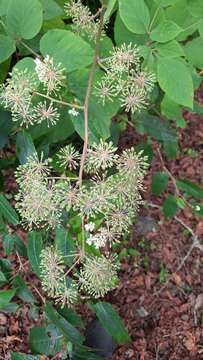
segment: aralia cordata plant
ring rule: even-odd
[[[139,52],[136,46],[122,44],[121,48],[115,48],[107,59],[99,59],[98,44],[104,30],[103,25],[104,8],[99,9],[100,21],[80,2],[71,1],[65,7],[66,14],[72,18],[74,27],[91,34],[96,42],[95,54],[89,77],[85,101],[83,106],[76,100],[73,104],[61,99],[60,90],[65,87],[65,70],[48,55],[43,59],[38,56],[35,60],[35,72],[32,76],[28,71],[14,70],[0,92],[0,102],[6,109],[10,109],[14,121],[18,121],[21,126],[26,127],[46,121],[49,127],[55,125],[59,118],[59,106],[69,106],[68,112],[72,117],[77,117],[80,111],[84,111],[84,144],[82,154],[70,144],[60,149],[57,154],[57,164],[64,170],[62,176],[55,177],[51,168],[49,160],[38,159],[37,155],[28,158],[26,164],[18,166],[16,173],[16,179],[19,186],[19,190],[16,196],[16,207],[20,214],[24,226],[29,229],[40,229],[45,228],[52,233],[54,229],[64,221],[64,212],[70,215],[77,216],[81,219],[81,226],[82,242],[76,241],[77,250],[73,264],[68,268],[65,262],[65,255],[60,252],[55,245],[47,244],[41,254],[41,278],[44,291],[58,304],[72,306],[81,296],[102,297],[109,291],[114,289],[118,282],[117,272],[118,268],[117,259],[110,254],[113,243],[118,242],[123,235],[128,232],[142,201],[140,193],[143,189],[143,180],[148,166],[147,159],[142,152],[137,153],[133,148],[123,151],[120,155],[114,144],[100,139],[99,143],[88,144],[88,107],[93,85],[93,77],[97,64],[105,70],[103,78],[97,87],[97,93],[104,103],[106,98],[111,99],[120,96],[121,105],[128,111],[135,112],[146,106],[148,96],[152,90],[155,79],[153,75],[144,71],[141,67]],[[68,177],[67,170],[75,173],[74,178]],[[82,182],[84,173],[87,181]],[[97,250],[97,257],[93,254]]]

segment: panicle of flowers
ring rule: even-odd
[[[148,104],[146,101],[146,97],[144,93],[140,91],[137,87],[132,87],[131,89],[127,88],[126,91],[123,91],[120,98],[122,107],[124,107],[127,112],[129,112],[131,111],[133,115],[136,112],[140,112],[141,110],[146,108]]]
[[[48,126],[48,127],[56,124],[59,119],[60,116],[57,108],[53,106],[53,104],[51,101],[48,105],[46,101],[42,102],[40,102],[34,107],[35,117],[37,119],[37,123],[39,123],[39,124],[45,121],[47,122]]]
[[[124,44],[120,47],[115,47],[109,57],[98,62],[105,72],[102,78],[97,84],[95,88],[96,95],[100,98],[104,105],[106,100],[113,100],[113,98],[118,97],[122,107],[124,107],[127,112],[139,112],[148,106],[149,97],[156,81],[155,75],[142,69],[141,66],[140,56],[138,48],[130,43],[129,45]]]
[[[25,227],[31,230],[34,227],[38,228],[47,227],[53,228],[60,223],[61,211],[58,205],[55,201],[55,193],[52,187],[48,188],[45,183],[33,178],[29,180],[29,188],[28,185],[25,189],[21,188],[16,196],[16,207],[22,219],[22,223],[23,223]]]
[[[133,68],[137,69],[140,65],[140,56],[139,51],[136,45],[133,46],[131,42],[129,45],[123,44],[119,47],[115,47],[113,51],[111,53],[109,58],[107,58],[106,62],[106,66],[117,75],[121,75],[124,73],[128,73]]]
[[[78,151],[70,144],[62,148],[61,148],[57,155],[58,159],[59,159],[58,162],[61,167],[69,168],[70,170],[74,170],[78,167],[80,158],[81,157]]]
[[[59,181],[56,183],[55,184],[55,200],[61,210],[65,209],[66,211],[70,211],[71,208],[77,203],[78,199],[78,191],[77,187],[72,185],[70,181],[67,179],[68,180]]]
[[[116,153],[117,149],[110,140],[110,142],[105,142],[101,139],[99,144],[95,143],[93,143],[89,149],[88,149],[86,158],[85,167],[85,171],[89,173],[96,173],[99,171],[103,171],[115,165],[118,158],[118,156]]]
[[[87,161],[85,165],[90,178],[80,186],[72,178],[68,179],[63,176],[57,180],[51,176],[51,171],[48,160],[39,159],[35,156],[28,158],[27,163],[19,166],[16,172],[17,183],[19,184],[19,192],[16,197],[16,206],[23,220],[29,229],[34,227],[41,228],[45,226],[55,228],[60,222],[65,210],[84,217],[85,226],[85,240],[87,244],[99,250],[110,248],[114,242],[117,242],[124,233],[128,232],[139,206],[142,202],[140,193],[143,189],[143,179],[148,165],[147,159],[142,152],[136,152],[134,148],[125,150],[118,156],[117,149],[112,143],[101,141],[98,145],[94,144],[88,150]],[[79,276],[77,283],[69,283],[65,275],[63,258],[56,248],[51,247],[42,253],[42,263],[41,263],[43,287],[47,294],[53,298],[57,304],[72,306],[76,300],[79,290],[95,297],[103,296],[117,285],[117,266],[113,260],[102,255],[98,257],[91,255],[80,257],[81,266],[78,271],[72,273],[73,278]],[[75,171],[79,153],[70,145],[61,153],[63,165]],[[55,264],[50,265],[50,257]],[[51,271],[52,265],[55,266],[55,270]]]
[[[32,74],[26,69],[22,71],[14,68],[13,72],[10,75],[5,84],[0,87],[0,102],[5,108],[10,110],[12,114],[12,119],[21,125],[27,127],[31,125],[40,124],[44,121],[47,121],[48,126],[56,124],[59,119],[59,115],[58,108],[53,105],[53,101],[51,100],[40,102],[35,106],[33,99],[37,93],[38,96],[46,97],[50,93],[59,90],[62,85],[62,82],[65,77],[63,74],[63,70],[60,64],[55,66],[52,59],[47,55],[44,60],[40,60],[39,58],[35,59],[36,67],[35,66],[36,73]],[[39,80],[42,82],[47,93],[45,94],[38,92]]]
[[[93,218],[100,214],[105,214],[105,213],[109,207],[111,207],[112,190],[105,181],[99,181],[101,182],[96,181],[92,181],[92,185],[91,186],[85,185],[82,186],[80,191],[78,195],[78,200],[74,206],[74,210],[79,211],[79,213],[83,214],[85,215],[87,219]]]
[[[95,91],[97,95],[100,99],[103,105],[104,105],[107,100],[113,101],[113,98],[116,97],[118,92],[116,88],[115,89],[115,84],[114,80],[109,77],[106,76],[102,78],[103,79],[99,82],[97,82],[97,84],[95,87]]]
[[[35,121],[33,110],[31,104],[32,97],[32,93],[36,85],[36,77],[26,70],[22,71],[15,69],[7,80],[5,84],[0,87],[0,103],[7,109],[11,110],[12,116],[14,121],[20,121],[20,125],[32,125]]]
[[[136,152],[136,150],[132,147],[129,149],[127,149],[123,151],[117,162],[117,169],[121,175],[126,176],[130,179],[130,178],[137,179],[138,187],[140,182],[141,183],[148,167],[149,166],[147,161],[148,157],[143,155],[143,151]]]
[[[68,283],[67,279],[64,278],[64,285],[58,289],[58,292],[55,297],[55,303],[60,305],[62,309],[66,304],[67,307],[72,308],[78,301],[79,294],[78,291],[78,287],[76,283],[76,282],[71,281],[71,283]]]
[[[34,155],[28,157],[26,163],[18,166],[18,167],[15,173],[16,180],[19,186],[19,187],[23,189],[30,188],[30,181],[33,182],[33,179],[37,181],[41,181],[42,182],[46,181],[46,177],[50,174],[51,170],[49,166],[49,159],[47,159],[43,160],[43,155],[42,153],[40,160],[37,155],[38,154],[32,154]]]
[[[63,256],[58,249],[53,246],[48,246],[43,249],[40,255],[41,260],[40,265],[42,284],[42,289],[46,292],[48,296],[54,299],[56,304],[60,304],[62,308],[66,305],[71,308],[78,300],[78,292],[76,283],[70,280],[66,277],[64,272],[65,268]]]
[[[112,290],[117,286],[118,282],[118,278],[117,274],[118,266],[116,263],[115,258],[107,258],[104,256],[96,257],[88,254],[85,258],[81,268],[79,272],[79,288],[89,295],[90,295],[96,298],[103,297],[108,291]]]
[[[33,159],[32,157],[28,159],[27,163],[18,167],[16,173],[16,179],[19,186],[19,191],[16,197],[16,207],[20,214],[22,218],[23,224],[30,229],[34,227],[45,227],[43,226],[55,227],[60,221],[61,214],[61,210],[59,206],[56,198],[54,186],[54,182],[49,181],[47,176],[50,170],[47,165],[47,162],[37,161],[35,156]]]
[[[65,80],[64,71],[66,69],[62,68],[61,62],[56,65],[54,63],[53,58],[52,58],[48,55],[47,54],[43,60],[42,60],[38,58],[35,59],[35,70],[39,79],[39,81],[43,84],[45,89],[47,90],[48,94],[52,92],[57,92],[61,87],[63,83],[64,78]]]
[[[122,203],[116,202],[115,201],[115,205],[113,209],[108,212],[107,216],[107,220],[108,226],[112,231],[116,232],[121,235],[125,233],[129,232],[129,229],[133,222],[134,217],[135,219],[135,214],[138,207],[138,203],[136,201],[133,207],[127,204],[123,205]]]
[[[95,16],[91,13],[88,7],[82,4],[81,0],[76,1],[72,0],[65,4],[64,9],[67,16],[72,18],[74,30],[79,33],[86,35],[91,39],[89,40],[96,40],[96,38],[98,31],[98,22],[99,21],[95,20]]]
[[[60,290],[60,288],[64,286],[64,268],[65,268],[62,254],[53,246],[48,246],[41,251],[40,259],[41,257],[40,266],[42,280],[42,284],[43,290],[47,293],[49,297],[55,298]]]

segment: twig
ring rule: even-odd
[[[67,271],[65,274],[66,277],[75,267],[80,261],[82,257],[82,255],[79,255],[78,259],[77,259]]]
[[[89,75],[88,83],[86,93],[84,105],[84,142],[82,155],[80,164],[79,177],[79,184],[81,187],[83,173],[84,165],[87,151],[88,143],[88,122],[89,102],[91,94],[94,75],[96,69],[98,57],[99,56],[100,44],[100,39],[103,27],[103,20],[105,11],[105,7],[103,6],[101,11],[100,18],[100,22],[98,31],[96,39],[96,43],[95,52],[91,69]]]
[[[84,110],[84,106],[82,106],[80,105],[67,102],[53,98],[48,95],[43,94],[39,92],[35,91],[34,94],[40,96],[49,100],[52,102],[58,103],[58,104],[71,107],[72,108],[81,109],[79,110]]]

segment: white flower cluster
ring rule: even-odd
[[[75,2],[74,0],[70,0],[65,4],[64,8],[65,12],[68,17],[72,18],[73,24],[73,28],[74,30],[82,35],[87,35],[90,39],[95,41],[98,31],[98,22],[94,15],[92,14],[87,6],[83,5],[81,0],[79,0]]]
[[[35,70],[40,81],[44,86],[48,93],[54,92],[58,91],[61,87],[64,79],[65,79],[64,73],[65,69],[63,68],[62,67],[61,63],[54,65],[53,59],[48,55],[46,55],[43,61],[38,58],[35,59]]]
[[[60,220],[63,210],[74,212],[86,217],[86,232],[89,233],[87,243],[99,248],[111,243],[128,230],[135,216],[135,213],[142,201],[140,191],[142,188],[143,179],[148,165],[146,159],[141,152],[137,153],[133,148],[126,150],[120,155],[117,154],[117,148],[111,143],[106,143],[102,139],[98,145],[94,144],[88,148],[87,155],[85,162],[85,170],[88,177],[90,173],[90,181],[78,188],[76,181],[62,178],[56,181],[50,176],[51,170],[46,162],[39,161],[31,157],[25,165],[20,165],[16,173],[17,181],[19,184],[19,192],[16,198],[17,202],[16,206],[20,213],[23,220],[30,227],[41,227],[47,225],[53,228]],[[64,168],[64,170],[68,168],[72,171],[76,171],[80,161],[80,153],[70,144],[58,151],[58,164]],[[103,218],[102,227],[97,232],[91,223],[98,217],[98,216]]]
[[[55,248],[51,245],[44,248],[41,253],[40,257],[41,257],[40,267],[41,271],[42,287],[49,297],[54,298],[55,303],[61,305],[61,307],[67,306],[70,307],[77,303],[79,295],[79,291],[84,292],[96,298],[104,296],[108,291],[112,290],[117,286],[118,280],[117,274],[118,266],[115,258],[107,258],[103,256],[98,257],[94,257],[90,255],[86,255],[83,260],[79,273],[76,272],[72,274],[72,278],[66,275],[64,260],[62,254]]]
[[[49,181],[48,176],[50,172],[47,161],[43,162],[38,160],[36,155],[29,158],[26,164],[19,166],[16,172],[16,180],[20,189],[16,197],[16,207],[22,218],[22,222],[25,227],[29,229],[47,226],[53,228],[59,223],[61,215],[60,207],[58,202],[57,189],[54,181]]]
[[[64,271],[65,267],[62,254],[56,249],[52,246],[48,246],[43,249],[40,255],[41,259],[40,265],[42,282],[42,286],[43,290],[47,293],[49,297],[53,298],[57,304],[60,304],[62,308],[66,305],[71,308],[78,300],[78,295],[77,284],[72,281],[66,277]]]
[[[35,61],[35,73],[33,74],[27,70],[22,71],[14,68],[13,72],[10,75],[5,84],[0,87],[0,103],[7,109],[11,110],[13,122],[14,121],[18,122],[20,126],[30,127],[30,125],[40,124],[45,121],[50,126],[55,125],[59,119],[60,116],[58,107],[54,105],[56,99],[52,95],[57,96],[58,91],[62,88],[64,79],[65,79],[64,70],[60,64],[55,65],[53,59],[47,55],[43,60],[36,58]],[[77,116],[78,114],[75,109],[68,110],[72,115]],[[40,89],[41,92],[37,91]]]
[[[124,233],[128,232],[140,203],[142,202],[140,192],[143,188],[143,179],[148,165],[146,157],[141,152],[137,153],[133,148],[124,151],[118,156],[117,149],[111,142],[106,144],[102,139],[98,145],[94,144],[88,148],[87,155],[85,162],[86,180],[80,187],[74,177],[65,177],[66,168],[76,172],[80,161],[80,154],[72,145],[68,145],[58,152],[58,161],[64,168],[64,176],[56,178],[52,176],[48,161],[39,160],[35,157],[29,158],[27,163],[19,166],[16,172],[16,177],[19,188],[19,192],[16,197],[16,206],[20,213],[24,224],[30,229],[34,227],[39,228],[46,226],[53,228],[62,220],[65,211],[73,216],[77,215],[84,220],[84,227],[83,231],[85,244],[108,255],[112,243],[117,242]],[[115,261],[103,255],[95,257],[87,255],[81,258],[81,266],[78,272],[72,274],[76,279],[71,286],[67,286],[67,280],[63,258],[54,248],[46,248],[42,254],[41,266],[43,287],[47,294],[54,299],[56,303],[71,305],[76,298],[77,292],[81,291],[96,297],[103,296],[116,286],[117,278]]]
[[[84,261],[79,273],[79,289],[84,290],[87,294],[97,298],[102,297],[109,291],[114,289],[118,285],[118,280],[117,271],[119,267],[116,263],[116,259],[107,258],[103,256],[97,257],[93,256],[85,257]]]
[[[96,93],[104,104],[106,100],[113,100],[114,97],[119,97],[122,107],[124,107],[127,112],[131,111],[133,113],[145,108],[148,104],[149,95],[153,88],[156,81],[155,75],[147,71],[141,70],[140,55],[137,47],[130,44],[128,46],[124,44],[119,48],[115,48],[107,59],[101,60],[100,65],[105,70],[105,74],[100,82],[98,82],[96,89]]]

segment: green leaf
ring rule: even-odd
[[[117,0],[109,0],[108,3],[104,17],[104,22],[106,22],[111,16],[115,9],[117,4]]]
[[[36,300],[31,291],[26,284],[22,278],[18,275],[13,279],[12,283],[15,288],[17,288],[16,295],[17,296],[23,301],[27,303],[34,304]]]
[[[21,164],[23,164],[27,162],[29,157],[37,155],[35,147],[31,136],[27,131],[23,130],[20,132],[18,132],[16,140],[16,153],[19,160]]]
[[[58,227],[56,230],[56,234],[55,243],[57,248],[62,254],[64,259],[64,263],[67,265],[71,265],[72,264],[75,257],[74,252],[75,254],[76,249],[75,244],[70,233],[62,227]]]
[[[63,10],[56,1],[52,0],[40,0],[41,4],[42,2],[43,12],[43,16],[44,20],[48,20],[53,19],[57,17],[62,16],[64,14]]]
[[[16,303],[12,302],[11,302],[7,305],[5,306],[0,310],[4,313],[9,314],[13,314],[13,313],[15,314],[18,309],[19,309],[20,305]]]
[[[94,142],[98,142],[100,138],[106,139],[110,137],[110,127],[112,122],[112,118],[118,111],[120,106],[118,101],[116,98],[113,102],[111,101],[107,101],[104,107],[103,105],[93,91],[92,95],[90,99],[89,108],[89,137],[90,143]],[[76,95],[81,101],[83,103],[85,96],[89,73],[89,70],[83,69],[73,73],[69,75],[69,84],[70,88]],[[78,116],[73,119],[75,129],[82,138],[84,138],[84,114],[80,112]],[[93,88],[101,79],[103,75],[102,71],[97,71],[94,77]],[[94,120],[97,119],[97,121]]]
[[[81,316],[75,311],[71,308],[65,307],[58,309],[59,314],[63,316],[66,320],[74,326],[78,328],[83,329],[85,328],[85,325],[83,321]]]
[[[11,276],[12,272],[12,269],[11,264],[9,260],[4,258],[0,258],[0,269],[4,274],[9,281]]]
[[[15,289],[10,289],[12,290],[1,290],[0,293],[0,309],[8,305],[10,301],[13,297],[14,296],[16,291]]]
[[[188,107],[192,109],[193,107],[193,96],[194,91],[192,77],[190,72],[188,68],[185,63],[178,59],[168,58],[158,58],[158,81],[161,88],[167,94],[170,99],[179,104]]]
[[[143,44],[147,39],[147,35],[145,34],[136,34],[132,32],[126,27],[121,18],[119,12],[117,12],[116,18],[114,26],[114,35],[115,41],[117,46],[121,46],[124,43],[128,44],[132,43],[139,44]]]
[[[40,356],[28,355],[21,353],[15,352],[17,353],[12,352],[11,355],[11,360],[40,360]]]
[[[16,212],[9,203],[5,196],[2,194],[0,194],[0,213],[5,219],[6,220],[13,225],[18,225],[19,221],[18,214]]]
[[[5,15],[6,15],[9,3],[10,0],[0,0],[0,16]]]
[[[143,114],[140,118],[140,124],[137,125],[141,126],[137,129],[142,133],[145,133],[159,141],[163,142],[166,153],[168,158],[174,158],[178,149],[178,141],[177,136],[175,130],[170,127],[167,122],[162,121],[162,120],[155,116],[153,116],[147,113],[143,113]]]
[[[28,235],[28,249],[27,247],[29,261],[30,261],[33,271],[40,277],[41,272],[40,267],[40,255],[43,247],[43,243],[42,234],[39,232],[35,231],[31,231]]]
[[[203,39],[200,37],[198,37],[190,41],[185,45],[184,50],[187,57],[190,62],[190,63],[198,68],[203,69],[203,55],[202,57],[203,49]]]
[[[181,128],[185,128],[186,127],[186,123],[183,117],[183,114],[182,107],[174,102],[165,95],[162,102],[161,103],[161,113],[169,119],[174,120],[176,121],[176,125]]]
[[[186,40],[188,36],[188,35],[192,34],[196,30],[198,26],[197,19],[190,14],[192,13],[189,12],[187,0],[176,0],[173,5],[165,9],[165,15],[168,20],[172,20],[182,28],[187,30],[185,30],[179,34],[177,39],[181,41]]]
[[[60,338],[60,336],[59,332],[57,335],[56,331],[53,331],[53,325],[51,329],[51,327],[46,328],[44,327],[35,327],[31,329],[29,337],[29,342],[30,348],[33,353],[49,355],[54,355],[61,350],[59,345],[60,341],[59,336]]]
[[[199,23],[198,30],[200,34],[200,35],[203,39],[203,21],[202,19]]]
[[[147,33],[148,27],[150,23],[150,16],[148,7],[146,5],[144,0],[119,0],[119,10],[121,18],[128,29],[133,32],[139,34],[143,34]]]
[[[96,314],[96,315],[104,328],[108,333],[118,344],[122,344],[130,341],[130,337],[126,329],[123,324],[123,322],[119,316],[110,303],[100,301],[95,304],[91,304],[91,308]]]
[[[166,7],[174,4],[178,1],[176,0],[155,0],[155,2],[158,6],[159,5],[163,7]]]
[[[177,202],[176,203],[176,198],[173,196],[169,194],[167,198],[165,200],[163,204],[163,210],[165,218],[168,219],[172,218],[176,213],[178,209]]]
[[[202,0],[188,0],[188,9],[192,16],[199,18],[203,16],[203,4]]]
[[[0,33],[0,50],[1,48],[0,55],[0,63],[4,62],[6,60],[14,53],[16,49],[14,40],[9,36],[1,35]]]
[[[67,72],[70,72],[87,66],[92,62],[93,54],[93,50],[89,44],[85,42],[82,38],[68,30],[54,29],[47,32],[41,39],[40,44],[40,48],[41,52],[44,56],[49,55],[53,58],[56,64],[60,62]]]
[[[169,41],[174,39],[182,30],[176,23],[170,20],[166,20],[162,22],[151,32],[150,37],[153,41],[156,41],[161,43],[165,43]]]
[[[39,0],[10,0],[7,12],[7,25],[10,31],[16,36],[20,38],[27,39],[31,39],[40,31],[42,24],[43,19],[42,6]]]
[[[84,339],[83,337],[75,327],[61,316],[52,306],[50,303],[46,303],[45,307],[45,311],[46,315],[51,322],[59,329],[67,340],[72,342],[74,344],[81,345]]]
[[[0,271],[0,287],[6,283],[7,283],[8,280],[7,279],[2,271]]]
[[[4,250],[7,256],[9,256],[12,252],[14,248],[14,246],[16,235],[14,234],[5,234],[7,235],[3,236],[3,244]]]
[[[176,183],[180,190],[184,191],[186,193],[191,196],[192,196],[197,199],[203,199],[203,189],[199,187],[199,186],[188,180],[177,180]]]
[[[11,59],[10,57],[8,60],[0,64],[0,83],[3,83],[6,78],[10,67]],[[0,141],[0,148],[1,146],[1,140]],[[0,138],[1,139],[1,135]]]
[[[15,247],[18,252],[20,256],[27,258],[27,250],[26,246],[19,236],[16,236],[15,239]]]
[[[13,68],[13,70],[24,71],[25,69],[29,73],[33,75],[35,72],[35,66],[36,66],[33,58],[29,57],[24,57],[24,58],[18,61]],[[35,80],[39,83],[37,76],[36,75]]]
[[[182,47],[176,40],[172,40],[166,44],[160,44],[158,43],[154,45],[155,50],[156,50],[161,57],[174,58],[182,56],[186,55],[185,54]]]
[[[158,196],[163,192],[166,190],[168,183],[168,174],[166,172],[162,171],[159,171],[155,173],[152,179],[152,181],[151,190],[153,194]]]

